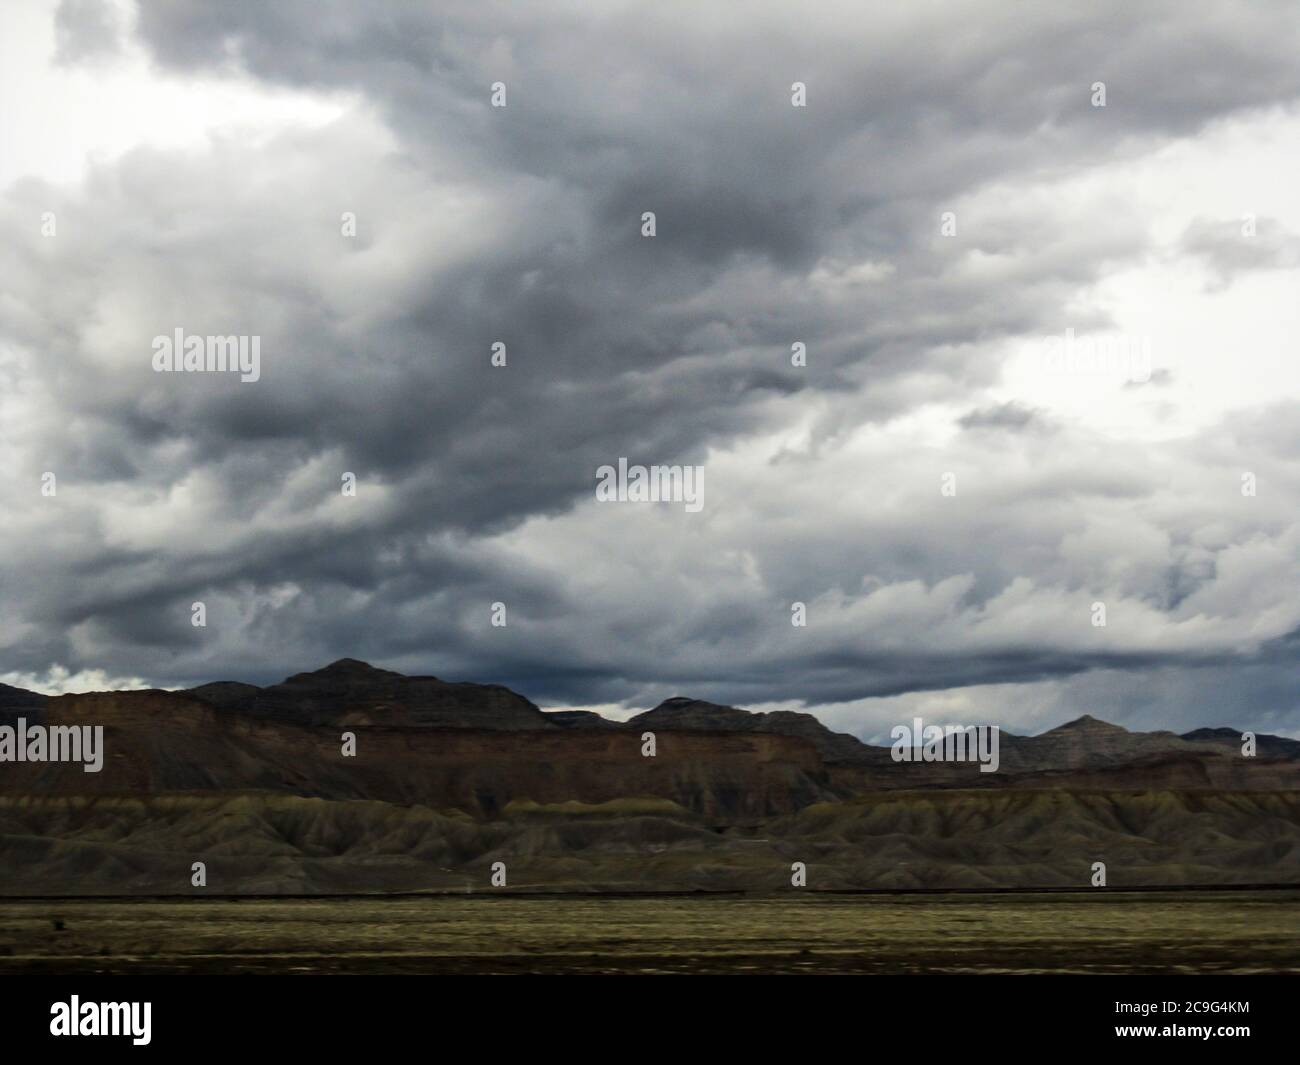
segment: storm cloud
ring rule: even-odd
[[[135,61],[145,100],[194,84],[321,101],[332,117],[243,128],[212,118],[200,143],[135,142],[88,158],[76,180],[44,174],[39,153],[0,193],[0,443],[8,476],[1,530],[0,673],[17,683],[82,672],[173,687],[223,678],[265,683],[346,655],[400,670],[511,684],[544,705],[645,706],[674,693],[745,705],[808,706],[846,730],[872,734],[880,707],[918,698],[1010,726],[1082,714],[1180,730],[1208,723],[1299,730],[1300,374],[1279,355],[1295,336],[1295,205],[1257,175],[1274,156],[1299,161],[1300,22],[1287,4],[1106,4],[1052,11],[1014,3],[812,6],[587,5],[105,4],[63,2],[37,44],[68,79]],[[619,461],[705,467],[705,508],[595,501],[596,468]],[[261,337],[262,377],[153,372],[150,342],[180,327],[188,334]],[[1149,356],[1153,362],[1053,362],[1054,337]],[[1215,328],[1186,328],[1180,285]],[[192,603],[206,604],[207,627],[191,625]]]

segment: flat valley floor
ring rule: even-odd
[[[1201,892],[849,895],[791,891],[781,896],[534,896],[497,894],[328,898],[0,900],[0,973],[55,974],[192,973],[556,974],[687,973],[749,974],[1058,973],[1300,973],[1300,890]]]

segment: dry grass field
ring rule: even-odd
[[[0,972],[17,973],[941,973],[1300,973],[1300,890],[1251,892],[1211,892],[864,895],[818,894],[635,897],[463,895],[315,899],[13,900],[0,903]]]

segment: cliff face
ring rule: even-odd
[[[288,724],[220,709],[188,694],[147,691],[62,696],[48,701],[48,723],[104,726],[106,757],[101,773],[85,773],[79,764],[10,764],[0,776],[0,794],[79,794],[146,795],[179,792],[263,790],[321,797],[369,799],[466,811],[477,816],[496,816],[511,801],[598,803],[637,796],[666,799],[703,816],[730,822],[790,812],[830,795],[821,762],[813,745],[796,738],[773,735],[656,732],[656,756],[643,757],[640,734],[622,730],[572,731],[556,728],[530,730]],[[356,756],[342,754],[342,733],[355,734]]]
[[[635,729],[657,729],[756,732],[800,737],[813,744],[826,762],[850,763],[879,760],[883,752],[865,745],[853,736],[832,732],[812,714],[787,711],[756,713],[735,707],[682,697],[676,697],[664,701],[655,708],[633,717],[627,723],[627,727]]]
[[[505,688],[410,678],[346,661],[268,689],[226,682],[187,693],[153,691],[86,694],[49,699],[20,692],[10,700],[33,723],[105,726],[106,762],[102,773],[85,774],[79,765],[6,764],[0,772],[0,795],[145,794],[259,790],[328,798],[369,799],[461,810],[477,817],[493,817],[514,801],[598,803],[625,798],[660,798],[726,823],[791,812],[819,799],[910,789],[1026,789],[1159,788],[1253,791],[1300,788],[1300,760],[1290,755],[1288,740],[1260,748],[1273,754],[1244,759],[1225,733],[1191,740],[1168,733],[1134,733],[1087,717],[1036,737],[1001,736],[1001,771],[984,775],[975,763],[895,763],[887,751],[832,732],[807,714],[763,714],[687,699],[673,699],[621,726],[590,714],[547,714]],[[657,756],[641,756],[642,732],[656,732]],[[341,753],[344,731],[355,733],[356,757]]]
[[[81,764],[0,764],[0,893],[187,892],[189,862],[204,859],[224,893],[451,889],[482,881],[485,862],[508,860],[512,885],[563,890],[782,889],[794,860],[808,862],[819,887],[1083,886],[1094,857],[1108,861],[1114,885],[1300,881],[1300,760],[1294,741],[1262,736],[1257,758],[1242,757],[1236,732],[1136,733],[1086,717],[1034,738],[1000,734],[1001,771],[983,775],[976,763],[894,763],[888,751],[830,731],[810,714],[760,713],[689,699],[672,699],[622,725],[585,712],[546,713],[508,688],[408,677],[347,660],[267,688],[225,681],[188,692],[139,691],[46,697],[0,688],[0,711],[36,724],[104,727],[103,771],[86,774]],[[655,733],[655,757],[643,756],[643,732]],[[351,733],[355,756],[344,753],[344,733]]]

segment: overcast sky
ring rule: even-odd
[[[877,739],[910,715],[1034,732],[1087,712],[1138,729],[1229,725],[1300,736],[1300,288],[1300,14],[1293,3],[645,4],[120,3],[34,0],[0,12],[0,462],[0,681],[50,691],[232,679],[263,683],[349,655],[406,672],[509,684],[546,707],[593,706],[620,716],[678,693],[753,708],[809,708],[834,727]],[[153,337],[185,333],[261,337],[261,378],[153,371]],[[628,461],[704,467],[704,506],[596,501],[597,467]]]

